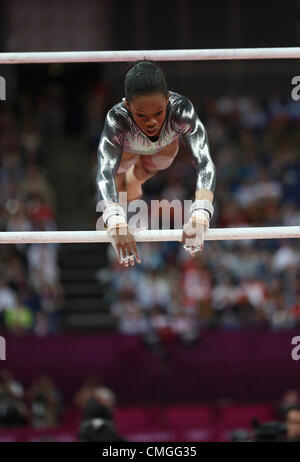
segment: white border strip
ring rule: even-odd
[[[226,49],[193,49],[171,50],[148,50],[126,51],[83,51],[61,52],[18,52],[0,53],[0,64],[37,63],[56,63],[85,62],[126,62],[146,59],[156,61],[177,61],[200,60],[232,60],[255,59],[293,59],[300,58],[300,47],[273,47],[271,48],[248,48]]]
[[[0,244],[57,243],[96,243],[111,242],[106,231],[35,231],[33,232],[0,232]],[[205,236],[205,240],[230,240],[253,239],[273,239],[300,238],[300,226],[289,226],[285,227],[269,227],[227,228],[211,229],[206,232]],[[136,232],[135,237],[137,242],[152,242],[175,241],[181,241],[182,237],[182,229],[174,230],[149,230]]]

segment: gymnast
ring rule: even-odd
[[[210,155],[209,146],[206,132],[189,99],[168,89],[164,74],[160,68],[152,61],[138,61],[129,68],[125,76],[125,98],[108,111],[98,149],[97,185],[99,194],[105,204],[103,219],[120,263],[127,267],[141,261],[136,245],[135,239],[126,222],[124,209],[118,203],[118,193],[127,192],[127,202],[140,198],[143,194],[142,185],[159,171],[167,168],[172,164],[179,148],[179,134],[183,137],[196,169],[196,183],[195,200],[192,205],[190,219],[183,227],[182,241],[185,249],[192,256],[203,249],[204,234],[215,211],[212,205],[215,187],[215,167]]]

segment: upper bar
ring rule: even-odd
[[[0,232],[0,244],[57,243],[90,243],[111,242],[106,231],[35,231],[33,232]],[[300,226],[283,226],[281,227],[223,228],[210,229],[205,234],[205,240],[230,240],[253,239],[269,239],[300,238]],[[182,240],[182,229],[176,229],[174,230],[153,230],[139,231],[135,233],[135,238],[137,242],[149,242],[178,241]]]
[[[0,53],[0,64],[41,63],[56,63],[85,62],[124,62],[142,60],[146,59],[156,61],[177,61],[200,60],[231,60],[254,59],[293,59],[300,58],[300,47],[272,47],[270,48],[253,48],[221,49],[203,49],[155,50],[109,51],[88,51],[54,52],[18,52]]]

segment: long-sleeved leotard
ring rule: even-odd
[[[170,92],[165,119],[157,141],[152,141],[136,124],[129,110],[123,102],[116,104],[107,114],[98,149],[98,160],[97,185],[100,194],[99,198],[104,200],[107,204],[118,202],[118,195],[115,182],[115,178],[120,164],[123,152],[141,155],[155,155],[175,140],[181,134],[192,157],[197,177],[196,190],[203,188],[215,192],[215,167],[210,155],[208,140],[205,129],[198,117],[189,99],[174,92]]]

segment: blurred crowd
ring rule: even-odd
[[[290,389],[285,392],[281,400],[275,408],[274,413],[278,420],[264,422],[260,422],[258,419],[254,418],[252,422],[252,430],[241,429],[237,429],[231,433],[231,442],[300,442],[300,395],[298,391],[294,389]]]
[[[62,412],[62,396],[60,392],[54,384],[51,378],[45,375],[41,375],[25,390],[21,382],[8,370],[0,370],[0,427],[30,426],[34,428],[44,428],[58,426]]]
[[[51,377],[47,375],[38,375],[34,381],[26,388],[22,384],[11,371],[4,369],[0,371],[0,427],[7,427],[28,426],[39,429],[58,427],[61,423],[67,407],[63,398],[63,394],[55,384]],[[92,418],[91,412],[96,412],[96,404],[102,407],[106,409],[107,415],[112,412],[116,403],[116,397],[112,390],[104,386],[101,380],[96,376],[88,376],[83,382],[81,387],[75,394],[73,404],[84,419],[89,413],[89,418]]]
[[[128,334],[142,334],[150,341],[163,341],[177,336],[187,343],[197,340],[202,328],[217,327],[232,329],[244,326],[265,327],[276,329],[295,327],[300,324],[300,248],[298,239],[270,240],[212,241],[205,243],[204,250],[192,260],[178,243],[155,243],[137,244],[143,264],[124,269],[117,262],[114,250],[109,246],[109,267],[98,272],[98,279],[107,285],[107,300],[121,332]],[[215,212],[210,227],[300,226],[300,107],[299,103],[273,94],[265,101],[259,101],[252,97],[225,97],[217,99],[210,98],[197,105],[197,98],[192,98],[196,109],[208,132],[212,157],[216,166],[217,180],[214,202]],[[195,171],[183,146],[173,165],[165,171],[161,171],[144,185],[144,196],[150,205],[150,199],[192,200],[195,189]]]
[[[29,93],[19,93],[18,102],[14,105],[7,102],[1,105],[0,118],[0,231],[48,231],[55,230],[56,199],[54,190],[45,173],[45,144],[51,125],[51,104],[47,105],[51,100],[51,95],[43,95],[37,100]],[[16,333],[33,331],[38,335],[44,335],[59,330],[59,312],[62,302],[62,288],[59,282],[58,246],[49,244],[0,245],[0,326]]]
[[[39,430],[59,428],[66,419],[68,409],[72,409],[72,404],[68,406],[64,403],[62,394],[49,375],[39,375],[26,390],[23,385],[9,370],[0,370],[0,428],[11,428],[26,427]],[[113,413],[116,402],[116,398],[114,392],[105,386],[97,376],[88,376],[74,396],[73,408],[76,412],[70,415],[78,423],[78,435],[74,435],[81,441],[123,441],[118,435],[113,422]]]
[[[116,397],[115,393],[103,383],[99,376],[87,376],[74,396],[73,403],[65,404],[62,393],[49,376],[45,375],[38,376],[26,389],[20,381],[8,370],[0,370],[0,437],[2,429],[13,429],[21,427],[41,430],[59,429],[71,419],[73,429],[76,433],[75,437],[80,441],[95,442],[110,442],[125,441],[119,434],[115,423]],[[268,441],[277,441],[300,442],[300,392],[296,389],[289,389],[283,395],[279,402],[273,404],[274,421],[261,421],[254,417],[250,423],[245,415],[245,428],[238,428],[228,434],[228,439],[235,442]],[[49,441],[55,441],[55,437],[51,436]],[[188,427],[189,421],[183,423]]]

